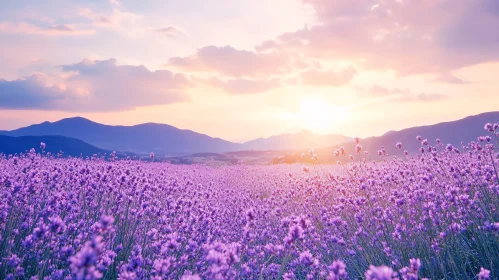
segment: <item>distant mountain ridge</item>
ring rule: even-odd
[[[427,139],[430,145],[436,145],[436,139],[439,139],[444,145],[451,144],[460,150],[462,146],[461,141],[466,145],[471,141],[477,141],[477,137],[487,135],[492,136],[491,133],[484,130],[485,123],[499,123],[499,112],[488,112],[472,116],[469,116],[459,120],[409,128],[398,131],[390,131],[378,137],[370,137],[359,140],[363,150],[369,152],[368,158],[373,159],[378,157],[377,152],[383,145],[388,155],[403,155],[403,151],[416,152],[422,147],[421,142],[415,138],[420,135],[423,139]],[[335,161],[338,159],[333,155],[336,148],[343,146],[347,154],[351,154],[358,157],[355,151],[355,142],[350,141],[342,144],[320,149],[316,151],[321,159],[327,161]],[[399,149],[395,146],[397,142],[402,142],[402,149]]]
[[[326,147],[332,145],[346,142],[353,139],[352,138],[339,134],[321,135],[315,134],[308,130],[303,130],[295,134],[285,134],[273,136],[266,138],[260,138],[244,143],[243,146],[245,150],[287,150],[306,149]]]
[[[230,142],[219,138],[215,138],[189,130],[182,130],[167,124],[147,123],[130,126],[117,126],[100,124],[81,117],[63,119],[55,122],[44,122],[10,131],[0,131],[0,134],[11,136],[26,136],[59,135],[79,139],[102,149],[129,152],[144,154],[152,152],[160,154],[179,155],[197,153],[219,153],[248,150],[300,150],[304,145],[318,148],[343,142],[347,138],[339,135],[319,135],[309,132],[305,133],[289,134],[274,136],[267,139],[257,139],[243,144]]]
[[[41,153],[40,143],[43,142],[46,144],[44,151],[55,155],[62,151],[64,156],[70,156],[74,157],[83,156],[91,156],[95,154],[105,155],[104,154],[108,155],[112,152],[95,147],[78,139],[70,138],[62,136],[53,136],[49,135],[45,136],[24,136],[16,137],[0,135],[0,152],[5,155],[18,154],[28,152],[33,147],[37,153]]]
[[[20,136],[33,135],[37,136],[48,135],[59,135],[79,139],[102,149],[121,151],[127,151],[137,153],[148,153],[153,152],[157,153],[174,154],[201,152],[209,151],[214,152],[222,152],[234,150],[239,144],[234,143],[218,138],[214,138],[188,130],[181,130],[172,126],[164,124],[148,123],[131,126],[113,126],[100,124],[81,117],[63,119],[55,122],[46,122],[2,133],[11,136]]]
[[[45,122],[10,131],[0,131],[0,135],[15,136],[34,136],[57,135],[78,139],[103,150],[130,152],[141,154],[147,154],[151,152],[169,155],[184,155],[198,153],[219,153],[243,151],[296,151],[307,150],[312,148],[322,152],[321,158],[332,156],[334,149],[340,146],[344,146],[348,153],[355,154],[354,150],[355,142],[350,138],[339,134],[323,135],[318,135],[306,130],[293,134],[285,134],[252,140],[242,144],[215,138],[189,130],[183,130],[166,124],[148,123],[130,126],[116,126],[100,124],[81,117],[73,117],[54,122]],[[499,112],[488,112],[454,121],[409,128],[398,131],[391,130],[380,136],[361,139],[361,144],[364,150],[368,150],[371,156],[375,155],[380,146],[384,146],[387,152],[392,155],[402,153],[394,146],[398,142],[402,142],[403,150],[416,151],[421,147],[420,142],[415,139],[419,135],[434,144],[437,137],[445,144],[449,143],[459,147],[461,141],[468,142],[488,133],[482,128],[486,122],[499,122]]]

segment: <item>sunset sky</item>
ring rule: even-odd
[[[12,129],[31,124],[75,116],[82,116],[101,123],[130,125],[147,122],[164,123],[233,141],[243,142],[254,138],[308,129],[318,133],[337,133],[362,137],[381,134],[389,130],[458,119],[466,116],[499,109],[499,1],[493,0],[177,0],[48,0],[42,1],[0,0],[0,129]]]

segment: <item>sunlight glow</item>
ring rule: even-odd
[[[318,133],[327,133],[334,129],[337,125],[346,121],[348,114],[347,108],[332,105],[327,103],[322,98],[308,98],[300,101],[300,109],[297,120],[304,129],[308,129]]]

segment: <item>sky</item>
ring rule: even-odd
[[[307,129],[320,134],[339,133],[350,136],[366,137],[404,128],[453,120],[484,112],[499,110],[499,0],[181,0],[44,0],[0,0],[0,129],[8,130],[45,121],[56,121],[65,117],[82,116],[103,124],[130,125],[148,122],[164,123],[237,142]]]

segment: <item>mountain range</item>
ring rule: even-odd
[[[466,145],[471,141],[478,141],[476,137],[489,135],[494,138],[492,134],[484,129],[485,123],[499,123],[499,112],[488,112],[454,121],[438,123],[433,125],[420,126],[405,129],[398,131],[390,131],[378,137],[370,137],[359,140],[363,150],[369,152],[367,158],[372,159],[378,157],[377,152],[382,145],[388,155],[403,155],[404,150],[411,152],[418,152],[422,146],[421,141],[417,140],[418,135],[423,139],[427,139],[430,145],[435,145],[438,138],[444,145],[450,144],[459,149],[462,147],[461,142]],[[351,141],[338,145],[333,145],[316,150],[320,156],[322,161],[331,161],[335,162],[337,159],[334,155],[334,151],[341,146],[345,149],[347,155],[351,154],[358,158],[355,149],[356,142]],[[402,142],[402,149],[396,147],[397,142]]]
[[[182,130],[167,124],[147,123],[131,126],[116,126],[100,124],[81,117],[63,119],[55,122],[45,122],[14,130],[0,133],[9,136],[22,136],[31,135],[35,136],[50,135],[57,135],[79,139],[97,147],[108,150],[131,152],[141,154],[146,154],[152,152],[160,154],[184,154],[202,152],[223,152],[232,151],[237,149],[238,144],[221,139],[212,137],[189,130]]]
[[[259,151],[266,150],[296,150],[325,147],[350,141],[352,141],[352,138],[339,134],[319,135],[307,130],[303,130],[295,134],[283,134],[274,136],[267,138],[260,138],[246,142],[242,146],[242,150],[255,150]]]
[[[139,154],[147,154],[151,152],[167,155],[186,155],[196,153],[221,153],[239,151],[263,151],[267,150],[298,151],[313,148],[318,149],[328,156],[333,154],[333,150],[341,145],[353,154],[355,144],[352,138],[340,134],[320,135],[304,130],[294,134],[286,134],[278,135],[267,138],[260,138],[244,143],[236,143],[202,134],[189,130],[183,130],[166,124],[148,123],[130,126],[116,126],[100,124],[81,117],[63,119],[55,122],[45,122],[9,131],[0,131],[0,135],[13,137],[30,136],[39,136],[30,142],[25,138],[19,138],[16,145],[25,150],[38,147],[40,142],[47,142],[47,147],[57,150],[69,151],[71,145],[76,148],[79,144],[81,150],[96,152],[114,151],[129,152]],[[461,141],[468,142],[486,134],[483,127],[486,122],[499,122],[499,112],[489,112],[454,121],[409,128],[398,131],[390,131],[380,136],[361,139],[361,145],[373,155],[383,145],[389,154],[401,153],[394,147],[397,142],[403,142],[403,150],[417,151],[421,144],[415,137],[419,135],[433,143],[438,137],[444,143],[450,143],[459,147]],[[52,147],[47,139],[49,137],[62,136]],[[0,142],[0,152],[5,152],[6,146]],[[60,147],[66,140],[65,149]],[[5,137],[2,143],[8,143]]]
[[[153,152],[158,154],[179,155],[208,152],[213,153],[220,153],[247,150],[294,150],[309,147],[323,147],[329,145],[342,143],[351,138],[340,135],[318,135],[305,130],[295,134],[286,134],[265,138],[261,138],[241,144],[228,141],[219,138],[215,138],[189,130],[183,130],[166,124],[148,123],[130,126],[116,126],[100,124],[81,117],[63,119],[55,122],[45,122],[9,131],[0,131],[0,135],[15,136],[32,136],[57,135],[79,139],[97,147],[108,150],[131,152],[139,154],[146,154]]]
[[[456,121],[444,122],[432,125],[421,126],[409,128],[398,131],[390,131],[379,137],[370,137],[362,140],[362,145],[367,148],[372,152],[376,152],[380,147],[384,145],[385,149],[393,153],[399,149],[395,146],[397,142],[401,142],[403,146],[402,150],[415,151],[421,147],[421,142],[415,138],[420,135],[423,139],[427,139],[431,145],[436,145],[436,139],[440,139],[443,144],[451,144],[458,148],[461,148],[461,142],[467,144],[471,141],[477,141],[477,137],[488,135],[492,136],[489,132],[485,131],[484,126],[487,123],[499,123],[499,112],[489,112],[473,116],[470,116]]]
[[[78,139],[70,138],[62,136],[22,136],[16,137],[0,135],[0,153],[3,153],[7,155],[12,154],[27,153],[31,148],[35,148],[36,152],[41,152],[40,143],[43,142],[47,145],[43,152],[54,154],[55,155],[62,151],[64,156],[70,156],[75,157],[84,156],[91,156],[95,154],[99,154],[102,155],[106,153],[109,155],[112,152],[98,148]]]

